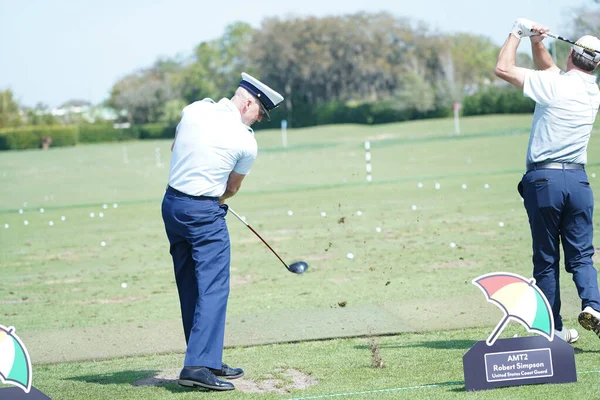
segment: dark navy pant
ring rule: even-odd
[[[532,237],[534,277],[538,286],[546,296],[553,311],[555,328],[562,330],[563,326],[560,314],[561,303],[559,281],[560,242],[562,239],[565,261],[565,270],[571,274],[582,302],[582,309],[588,306],[600,311],[600,297],[598,289],[597,272],[593,265],[592,258],[594,253],[593,240],[593,221],[594,198],[585,170],[537,169],[526,173],[522,179],[522,193],[529,220]]]
[[[193,199],[184,195],[177,194],[167,189],[162,205],[162,215],[170,245],[170,251],[173,260],[175,277],[179,295],[182,319],[187,346],[184,367],[201,366],[218,369],[222,368],[222,359],[227,302],[229,293],[230,271],[230,241],[225,219],[227,205],[219,205],[218,199]]]

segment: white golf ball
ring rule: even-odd
[[[504,222],[500,222],[498,223],[499,227],[504,227]]]
[[[366,180],[369,182],[373,181],[372,180],[372,176],[371,175],[367,175]]]
[[[380,233],[382,230],[380,227],[376,227],[376,232]]]
[[[435,183],[435,189],[438,190],[441,188],[441,187],[440,183]]]
[[[19,214],[23,214],[23,209],[19,209]]]
[[[54,222],[53,221],[49,221],[49,226],[53,226],[54,224]]]
[[[99,212],[99,216],[100,218],[104,217],[104,216],[103,212]]]
[[[487,184],[484,184],[484,189],[489,189],[490,185],[489,187],[489,184],[485,183]]]
[[[26,219],[24,222],[24,226],[25,224],[27,226],[29,223]]]
[[[66,220],[66,217],[65,216],[61,216],[61,220],[64,221]]]
[[[423,183],[420,182],[417,184],[418,188],[422,188],[423,187]]]
[[[347,256],[348,259],[354,259],[354,255],[352,253],[348,253]]]
[[[462,189],[467,189],[467,184],[463,184],[461,185]]]
[[[118,208],[118,204],[116,203],[114,203],[113,206],[113,208],[116,208],[114,209]]]
[[[287,216],[292,216],[293,215],[293,211],[289,210],[288,210],[287,214],[289,215]]]
[[[450,246],[451,248],[455,248],[456,247],[456,243],[452,242],[451,241]]]
[[[89,214],[91,218],[94,218],[95,216],[95,212],[94,214],[93,212]]]
[[[417,210],[417,206],[416,205],[412,205],[411,208],[413,211],[416,210]]]
[[[323,217],[326,217],[327,213],[326,215],[326,212],[322,212],[319,214]]]
[[[106,246],[106,242],[103,241],[99,244],[103,247],[105,247]]]
[[[357,211],[356,215],[358,216],[362,216],[363,215],[362,211],[358,210],[360,211]]]
[[[591,176],[593,177],[591,178],[593,178],[597,177],[596,176],[595,172],[594,174],[593,172]]]
[[[4,228],[6,229],[9,228],[9,224],[4,224]]]
[[[127,288],[127,283],[123,283],[125,282],[121,283],[121,286],[123,289]]]
[[[44,213],[44,209],[42,208],[40,208],[40,213]]]
[[[108,207],[108,205],[107,204],[103,204],[103,209],[107,209]]]

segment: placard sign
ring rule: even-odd
[[[496,305],[503,311],[504,315],[485,342],[480,340],[464,355],[463,362],[466,391],[489,389],[502,386],[510,386],[539,383],[568,383],[577,381],[573,346],[555,336],[553,314],[550,306],[543,292],[535,285],[535,281],[512,273],[498,272],[480,276],[472,281],[485,294],[487,301]],[[541,335],[506,339],[498,339],[506,324],[511,321],[519,322],[529,332]]]

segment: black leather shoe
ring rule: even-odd
[[[184,367],[182,370],[178,381],[179,385],[187,387],[201,387],[209,389],[222,391],[235,389],[234,385],[229,382],[219,380],[211,370],[205,367],[193,368]]]
[[[210,369],[210,371],[215,374],[214,375],[228,379],[234,379],[242,377],[244,375],[244,371],[240,368],[232,368],[228,366],[229,365],[223,363],[221,369]]]

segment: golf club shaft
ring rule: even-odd
[[[596,53],[600,53],[600,51],[595,49],[590,48],[586,46],[580,44],[569,39],[563,37],[559,35],[555,35],[549,32],[546,32],[546,35],[549,37],[566,42],[571,44],[576,45],[585,49]]]
[[[236,217],[245,225],[263,242],[273,253],[282,263],[285,267],[289,270],[288,266],[283,260],[275,251],[258,233],[245,221],[230,207],[228,209],[229,213],[230,212]]]

